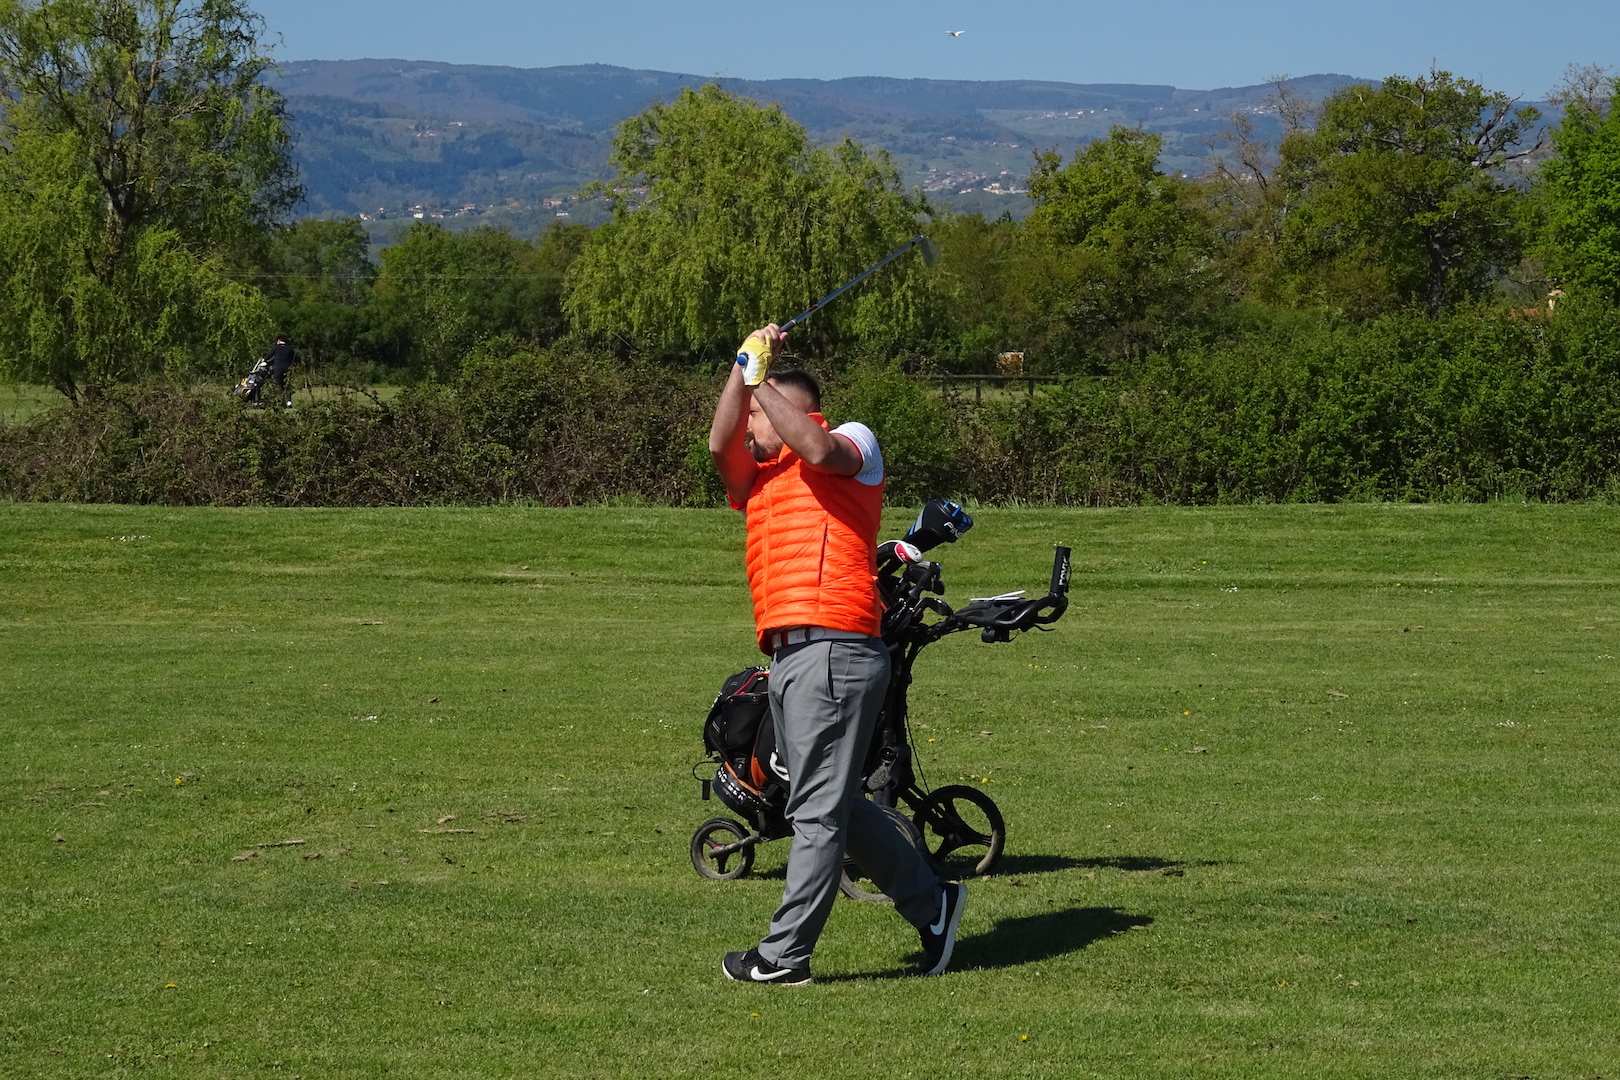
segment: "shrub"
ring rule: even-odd
[[[932,388],[905,375],[898,364],[865,362],[849,368],[828,391],[825,411],[831,423],[859,421],[871,428],[879,441],[888,479],[885,493],[888,500],[903,504],[949,493],[955,470],[958,445],[949,412]]]
[[[1609,496],[1620,473],[1620,310],[1571,302],[1550,319],[1514,321],[1483,307],[1433,320],[1391,315],[1357,327],[1324,317],[1248,328],[1220,345],[1166,351],[1109,380],[1076,380],[1045,392],[972,404],[941,396],[891,363],[858,364],[830,383],[826,409],[833,421],[858,419],[873,427],[884,449],[890,502],[908,506],[934,495],[1067,505],[1365,500],[1581,499]],[[525,499],[555,505],[630,499],[668,505],[724,505],[724,496],[705,446],[717,381],[650,365],[623,368],[587,353],[485,345],[466,359],[454,385],[419,385],[383,407],[352,396],[287,411],[247,411],[218,392],[151,381],[0,427],[0,497],[98,502],[241,505],[407,505]]]
[[[1393,315],[1358,328],[1327,320],[1251,331],[1221,346],[1157,355],[1115,380],[1073,382],[1034,398],[960,407],[956,491],[975,497],[1086,505],[1146,502],[1301,501],[1450,499],[1479,500],[1519,494],[1542,499],[1599,497],[1620,469],[1620,320],[1612,308],[1561,309],[1555,319],[1517,323],[1483,308],[1432,321]]]
[[[192,505],[412,505],[530,499],[555,506],[627,498],[674,504],[713,501],[715,483],[695,467],[690,447],[707,429],[713,393],[706,380],[604,366],[589,357],[521,352],[508,356],[484,354],[470,360],[455,387],[428,384],[410,389],[385,406],[352,395],[286,410],[248,410],[216,390],[155,381],[119,388],[76,406],[64,404],[16,425],[0,425],[0,495],[18,499]]]

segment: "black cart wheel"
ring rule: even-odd
[[[702,824],[694,833],[689,846],[692,865],[699,875],[714,880],[734,880],[748,874],[754,860],[753,844],[743,843],[749,836],[747,829],[740,823],[728,818],[714,818]]]
[[[1002,854],[1005,842],[1005,826],[1001,813],[992,799],[981,790],[964,785],[950,785],[934,790],[916,809],[915,821],[922,834],[924,849],[938,868],[952,879],[984,875],[991,871]]]
[[[862,871],[851,862],[847,860],[839,883],[839,890],[844,896],[857,901],[884,903],[893,903],[892,898],[880,890],[867,879],[862,876]]]
[[[840,890],[844,896],[857,901],[892,903],[892,899],[867,878],[854,860],[846,858],[839,885]],[[893,808],[878,806],[891,819],[895,827],[902,832],[913,846],[922,851],[922,836],[913,822]]]

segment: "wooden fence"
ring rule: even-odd
[[[985,385],[1002,386],[1009,384],[1025,384],[1027,394],[1034,395],[1036,383],[1057,384],[1077,380],[1095,380],[1108,378],[1105,376],[1071,375],[992,374],[927,374],[916,377],[939,383],[942,391],[953,385],[964,384],[973,386],[975,404],[982,404],[982,391]]]

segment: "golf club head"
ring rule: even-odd
[[[921,552],[926,552],[943,543],[953,543],[973,526],[973,518],[958,504],[950,500],[934,499],[926,503],[919,515],[902,539]]]
[[[940,260],[941,254],[937,245],[930,238],[922,237],[919,246],[926,267],[934,267]]]

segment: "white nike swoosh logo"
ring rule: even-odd
[[[770,981],[781,978],[791,973],[792,969],[783,968],[773,973],[767,973],[761,966],[756,966],[750,973],[752,979],[756,981]]]
[[[941,911],[939,917],[929,928],[929,932],[934,935],[942,934],[947,924],[948,898],[942,895],[942,902]]]

